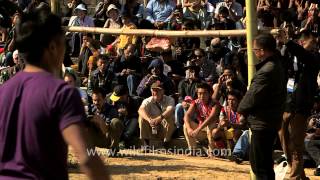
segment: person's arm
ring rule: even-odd
[[[138,112],[139,116],[143,119],[149,122],[150,124],[151,120],[151,117],[149,113],[147,112],[149,111],[146,111],[147,102],[145,100],[141,103],[143,104],[139,107]]]
[[[153,3],[156,1],[150,0],[147,5],[146,10],[146,20],[150,21],[153,25],[155,23],[155,19],[153,17]]]
[[[193,130],[191,127],[190,123],[194,114],[195,114],[196,106],[195,104],[191,104],[184,116],[184,123],[186,127],[188,132],[190,131],[194,131]]]
[[[95,154],[96,155],[89,155],[88,152],[90,149],[86,141],[86,136],[83,130],[83,125],[78,123],[74,123],[76,124],[72,124],[65,128],[62,132],[63,137],[67,144],[71,146],[77,155],[78,155],[79,159],[80,166],[83,172],[87,175],[89,179],[96,180],[100,179],[103,180],[110,179],[107,169],[100,158]]]
[[[205,120],[197,129],[201,130],[202,129],[208,125],[210,124],[208,123],[218,122],[219,120],[219,116],[221,109],[221,105],[216,104],[216,105],[213,106],[209,116],[205,119]]]
[[[169,103],[171,105],[167,106],[167,107],[165,111],[160,114],[160,115],[153,119],[151,120],[155,121],[155,123],[156,125],[162,123],[160,122],[164,119],[166,119],[172,116],[174,112],[174,106],[175,108],[174,99],[170,97],[168,98],[170,98]]]

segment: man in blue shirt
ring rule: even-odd
[[[151,22],[154,26],[156,28],[161,29],[166,26],[165,25],[170,19],[170,17],[175,8],[176,5],[175,4],[172,0],[150,0],[147,5],[146,10],[146,19]]]

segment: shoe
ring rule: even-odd
[[[236,163],[237,164],[241,164],[243,161],[243,159],[240,154],[232,154],[232,157],[231,155],[230,160]]]
[[[316,168],[316,170],[314,172],[314,176],[320,176],[320,168]]]
[[[286,157],[282,156],[277,159],[275,160],[274,161],[275,164],[279,164],[284,161],[286,161]]]

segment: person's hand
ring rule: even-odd
[[[187,132],[189,136],[192,136],[193,132],[193,129],[187,129]]]
[[[123,69],[120,74],[120,76],[122,76],[126,75],[126,69]]]
[[[225,80],[226,85],[227,87],[231,87],[232,85],[232,78],[229,78]]]
[[[188,103],[184,101],[183,100],[181,104],[184,109],[188,107]]]
[[[227,127],[229,125],[229,121],[226,120],[222,120],[220,121],[218,126],[221,127]]]
[[[192,137],[196,138],[200,131],[200,129],[198,128],[194,130],[193,131],[191,134]]]
[[[121,115],[127,116],[128,113],[126,108],[119,108],[118,111],[118,113],[123,114]]]
[[[221,86],[224,82],[225,80],[225,76],[223,75],[221,75],[218,80],[218,84]]]
[[[279,34],[277,40],[278,38],[278,41],[284,44],[288,44],[287,43],[289,40],[287,31],[283,30],[279,30]]]

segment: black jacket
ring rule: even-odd
[[[313,106],[314,100],[318,86],[317,83],[317,75],[319,71],[320,67],[320,54],[317,52],[306,51],[303,47],[291,41],[289,41],[286,46],[287,46],[287,50],[292,56],[296,56],[298,61],[298,70],[295,74],[294,78],[295,80],[295,84],[296,88],[293,93],[288,96],[287,103],[287,107],[286,111],[289,111],[303,114],[309,116]]]
[[[249,124],[249,126],[252,130],[273,129],[279,130],[282,119],[282,117],[286,95],[286,81],[284,69],[281,60],[281,55],[275,54],[256,65],[257,71],[252,80],[251,85],[249,89],[240,103],[238,107],[238,112],[246,116]]]

